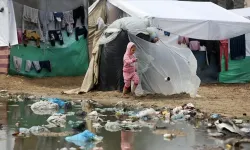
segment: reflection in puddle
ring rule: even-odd
[[[114,132],[105,131],[105,128],[97,129],[93,127],[93,120],[86,120],[86,128],[93,133],[103,137],[103,142],[97,144],[96,147],[101,147],[105,150],[163,150],[167,149],[180,150],[191,150],[198,149],[197,145],[206,145],[206,147],[217,147],[223,145],[223,141],[218,139],[210,138],[207,135],[206,129],[201,126],[195,129],[193,125],[183,122],[168,125],[167,129],[160,129],[154,130],[147,127],[142,128],[141,132],[122,131]],[[2,129],[0,128],[0,141],[1,149],[6,150],[55,150],[63,148],[80,148],[76,145],[65,141],[65,137],[72,134],[74,131],[72,128],[77,121],[83,121],[82,117],[78,117],[75,115],[68,115],[66,118],[66,127],[58,127],[49,129],[51,133],[38,136],[22,137],[15,137],[11,135],[18,131],[17,122],[19,122],[19,127],[28,128],[35,126],[47,125],[47,120],[51,115],[41,115],[35,114],[31,109],[29,105],[33,103],[32,101],[16,102],[7,102],[1,101],[0,106],[0,124],[2,124]],[[176,138],[166,141],[162,136],[167,133],[176,135]],[[81,110],[81,106],[77,105],[70,111],[75,112]],[[104,118],[104,120],[114,121],[117,119],[113,116]],[[86,109],[87,114],[91,112],[91,109]],[[245,149],[250,149],[247,145],[243,145]],[[62,113],[67,113],[63,110],[58,110]],[[207,150],[203,148],[198,150]]]

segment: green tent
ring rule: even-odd
[[[82,37],[76,42],[74,34],[68,37],[65,32],[61,32],[63,33],[64,43],[61,47],[57,42],[55,47],[51,47],[50,43],[45,44],[41,44],[41,48],[37,48],[31,40],[30,44],[26,48],[22,45],[17,45],[11,48],[10,57],[10,62],[9,75],[21,75],[31,77],[42,77],[65,76],[77,76],[84,75],[88,68],[89,60],[88,51],[87,40]],[[37,61],[42,61],[49,60],[51,64],[52,71],[50,73],[48,70],[44,69],[38,74],[34,68],[29,72],[25,72],[26,60]],[[22,66],[20,72],[15,69],[13,61],[13,56],[16,56],[22,58]]]

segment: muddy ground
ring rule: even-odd
[[[216,84],[202,85],[199,90],[198,94],[202,96],[201,98],[191,98],[185,95],[165,96],[150,96],[135,98],[123,99],[120,92],[92,92],[80,95],[62,95],[61,92],[65,90],[68,90],[80,87],[82,83],[83,77],[58,77],[37,79],[33,79],[17,76],[12,76],[0,75],[0,90],[7,90],[12,93],[20,92],[32,94],[39,95],[68,99],[76,100],[83,99],[93,99],[105,104],[113,104],[122,100],[131,104],[142,102],[147,105],[170,106],[172,107],[184,104],[190,102],[203,111],[210,113],[217,113],[222,114],[228,116],[242,116],[243,113],[249,113],[250,107],[250,88],[249,84],[236,84],[232,85],[226,84]]]

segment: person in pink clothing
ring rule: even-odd
[[[131,91],[134,94],[136,88],[139,82],[139,77],[136,71],[135,61],[136,63],[137,61],[137,59],[134,54],[136,50],[136,47],[134,43],[133,42],[129,42],[127,46],[126,53],[124,54],[123,63],[123,72],[124,82],[125,84],[123,90],[123,95],[127,94],[128,90],[131,86],[131,81],[135,82],[134,83],[134,85]]]

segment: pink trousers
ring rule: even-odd
[[[139,83],[139,77],[137,73],[138,72],[127,73],[129,72],[123,72],[124,81],[125,85],[125,88],[129,88],[131,85],[131,81],[133,81],[135,85],[138,85]]]

